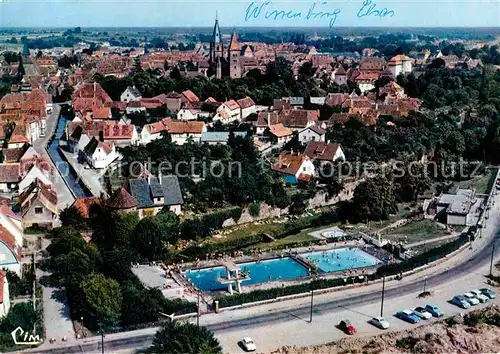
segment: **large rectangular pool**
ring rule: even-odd
[[[382,262],[380,260],[357,248],[342,248],[332,250],[312,252],[300,254],[301,257],[309,263],[313,263],[318,267],[320,272],[327,273],[347,270],[366,267],[374,266]]]
[[[272,281],[287,280],[302,277],[309,275],[309,270],[288,256],[283,258],[254,262],[237,264],[243,273],[249,272],[249,279],[242,282],[242,286],[267,282]],[[224,267],[218,265],[218,267],[188,270],[184,272],[185,277],[190,280],[193,285],[202,291],[214,291],[227,289],[227,285],[222,284],[216,279],[219,277],[226,277]]]

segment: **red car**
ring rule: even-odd
[[[339,328],[349,335],[351,335],[355,334],[357,330],[356,329],[354,325],[348,320],[342,320],[339,325]]]

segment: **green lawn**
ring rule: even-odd
[[[422,241],[427,239],[431,239],[443,236],[447,234],[446,231],[441,228],[434,222],[430,220],[419,220],[406,225],[402,227],[398,228],[394,230],[387,230],[387,233],[384,233],[383,237],[390,240],[397,241],[401,241],[405,240],[405,235],[408,243],[412,243]]]
[[[285,223],[266,223],[264,224],[251,224],[233,227],[233,231],[230,231],[222,237],[218,238],[212,237],[206,241],[216,243],[225,242],[247,236],[254,234],[265,233],[269,233],[277,231],[284,230],[285,226]],[[226,229],[223,229],[224,233],[229,231]]]

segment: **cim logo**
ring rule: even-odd
[[[21,327],[17,327],[11,334],[13,340],[16,345],[37,345],[42,343],[44,339],[41,339],[39,335],[34,335],[29,332],[25,332]]]

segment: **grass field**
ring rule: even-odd
[[[441,228],[433,221],[424,219],[416,221],[394,230],[387,230],[387,233],[384,233],[383,237],[392,241],[402,241],[406,240],[408,243],[412,243],[419,242],[424,240],[431,239],[443,236],[447,234],[446,231]]]

